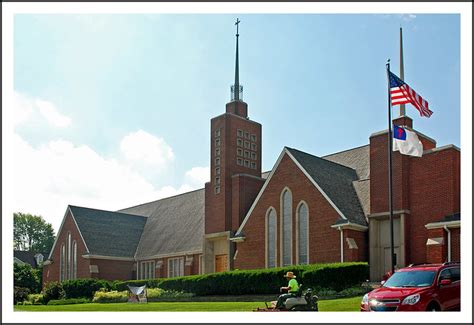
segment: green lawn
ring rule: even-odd
[[[41,305],[24,305],[15,306],[15,311],[110,311],[114,312],[121,311],[176,311],[180,312],[187,311],[243,311],[251,311],[257,307],[264,308],[265,304],[262,302],[154,302],[146,304],[136,304],[122,303],[100,304],[96,303],[65,305],[53,305],[49,306]],[[318,302],[320,311],[358,311],[361,297],[348,298],[329,300],[322,300]]]

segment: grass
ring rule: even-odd
[[[14,307],[16,311],[44,311],[48,312],[55,311],[99,311],[103,312],[134,311],[151,311],[158,312],[163,311],[170,312],[174,311],[178,312],[189,311],[203,311],[207,312],[214,311],[235,311],[239,312],[250,311],[258,307],[265,308],[265,302],[153,302],[146,304],[114,303],[104,304],[94,303],[67,305],[18,305]],[[322,300],[318,302],[320,311],[358,311],[361,297],[346,298],[329,300]]]

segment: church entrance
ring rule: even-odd
[[[227,254],[223,254],[221,255],[216,255],[215,258],[215,272],[223,272],[228,270],[228,266],[227,268],[228,262],[228,256]]]

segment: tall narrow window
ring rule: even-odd
[[[66,260],[65,251],[65,247],[64,243],[62,243],[60,251],[60,281],[64,281],[65,279],[65,266]]]
[[[73,277],[71,278],[76,279],[77,277],[77,242],[75,241],[73,241]]]
[[[71,279],[71,259],[72,255],[71,252],[72,249],[71,244],[71,234],[72,233],[68,232],[67,247],[67,253],[66,268],[66,272],[65,279]]]
[[[276,267],[276,218],[277,218],[275,210],[272,207],[267,214],[267,267],[269,268]]]
[[[297,213],[298,219],[298,264],[308,264],[308,209],[306,204],[303,201],[299,206]]]
[[[291,194],[289,190],[285,189],[281,198],[282,212],[282,266],[291,265],[292,261],[291,262],[292,234],[292,217],[291,213],[292,209],[291,203],[292,201]]]

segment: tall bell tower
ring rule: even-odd
[[[235,74],[234,83],[231,87],[231,100],[226,104],[226,108],[224,113],[211,119],[210,138],[210,181],[205,186],[205,216],[204,265],[205,273],[224,271],[232,268],[233,244],[228,240],[238,228],[251,204],[263,182],[261,178],[261,124],[249,119],[248,114],[248,105],[243,100],[243,88],[239,83],[239,22],[238,18],[235,24],[237,28],[236,39]]]

